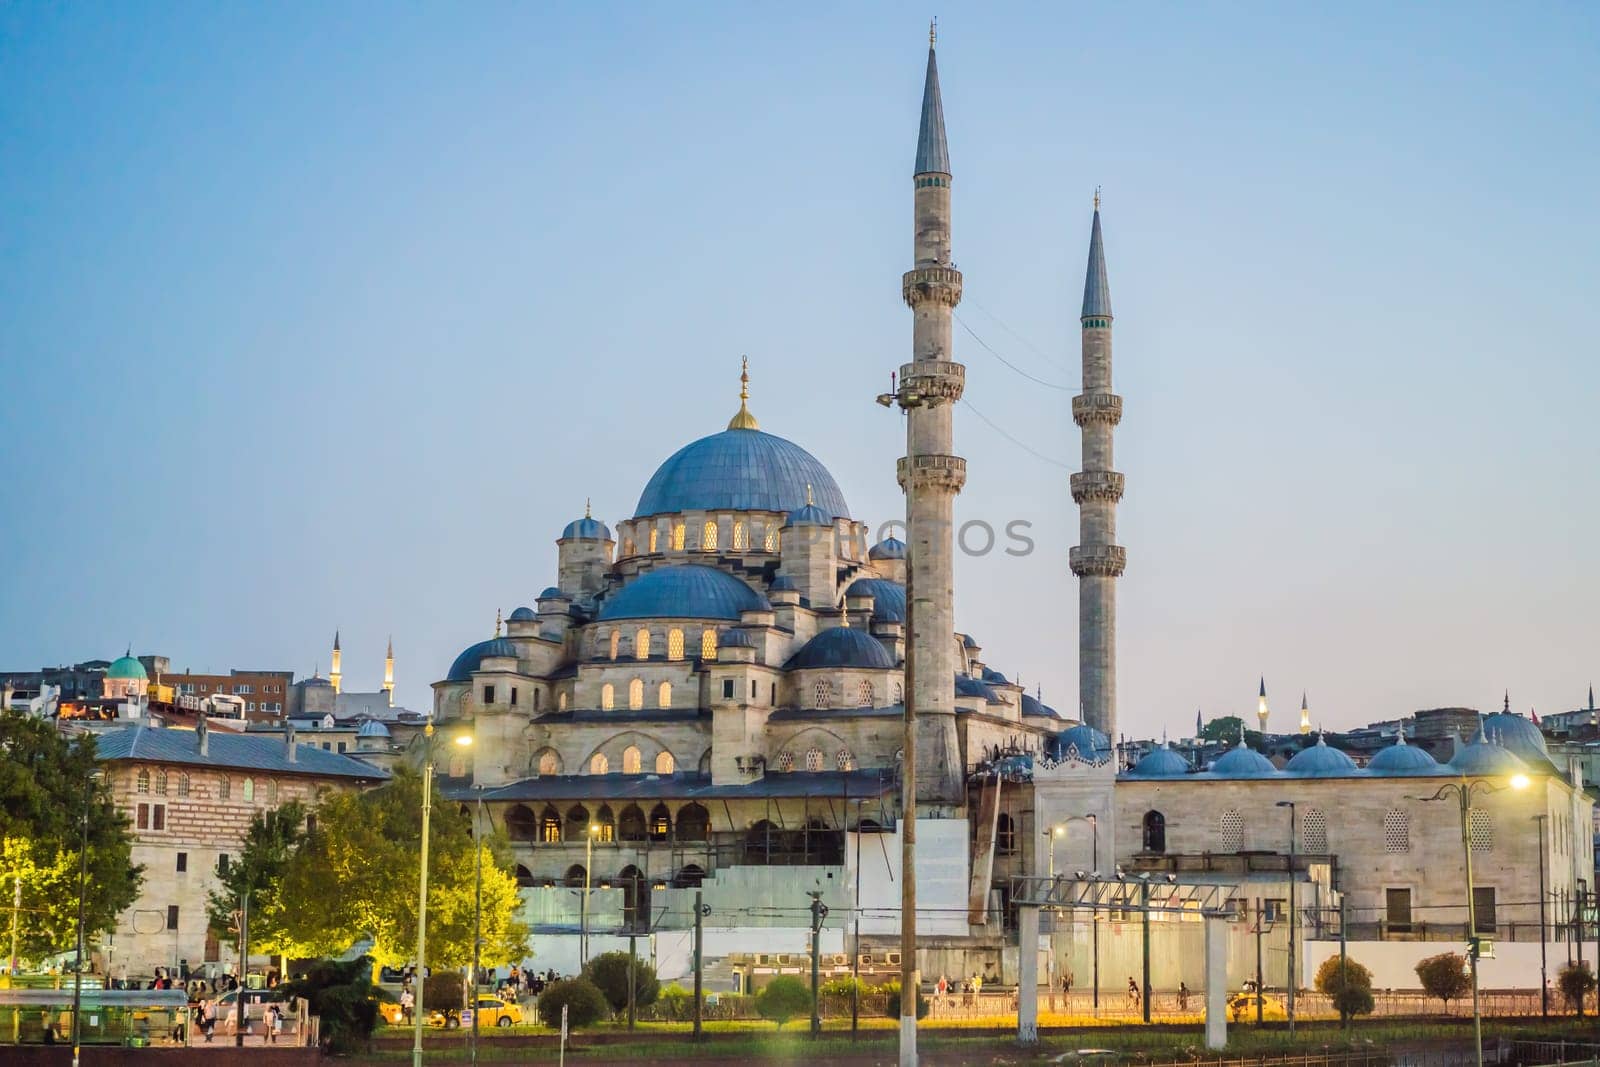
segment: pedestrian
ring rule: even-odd
[[[936,996],[941,999],[948,993],[949,987],[948,979],[945,975],[941,974],[936,984]]]
[[[1070,969],[1061,977],[1061,990],[1064,995],[1069,995],[1074,980],[1074,976]]]
[[[1133,1008],[1137,1009],[1141,1001],[1141,994],[1138,986],[1134,978],[1130,975],[1128,978],[1128,999]]]
[[[975,995],[981,995],[983,979],[980,975],[975,972],[972,978],[973,991]]]
[[[400,1001],[402,1019],[409,1023],[412,1017],[415,1000],[412,992],[409,986],[402,990]]]
[[[264,1024],[268,1044],[276,1044],[277,1038],[282,1032],[283,1021],[281,1008],[276,1004],[271,1004],[268,1009]]]
[[[1178,993],[1179,1010],[1183,1011],[1187,1011],[1188,1007],[1189,991],[1185,982],[1180,981],[1180,987]]]

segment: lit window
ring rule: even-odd
[[[776,769],[781,772],[792,772],[794,767],[794,757],[790,752],[784,751],[779,754],[776,763]]]
[[[167,795],[168,789],[168,773],[163,769],[158,771],[155,777],[155,794],[163,796]]]
[[[649,531],[648,540],[649,552],[653,554],[657,552],[659,530],[653,526]]]
[[[832,698],[832,691],[831,682],[826,679],[820,679],[814,683],[813,702],[815,708],[824,709],[831,706]]]
[[[873,683],[869,680],[862,679],[858,687],[858,705],[864,707],[872,707],[875,702],[875,692]]]
[[[610,683],[606,683],[602,686],[601,695],[601,706],[603,710],[612,710],[615,704],[614,685]]]
[[[855,761],[852,753],[847,749],[840,749],[836,755],[836,761],[837,769],[841,771],[850,771],[855,769]]]
[[[672,549],[676,551],[683,551],[685,547],[686,533],[686,525],[682,522],[675,522],[672,528]]]
[[[618,657],[620,641],[621,636],[620,631],[613,629],[610,634],[609,645],[609,658],[615,661]]]
[[[602,753],[595,753],[591,759],[590,764],[590,774],[595,775],[603,775],[609,773],[609,762],[606,756]]]
[[[806,770],[812,772],[820,772],[823,768],[824,757],[822,751],[818,748],[813,747],[806,752],[805,757],[805,762]]]
[[[769,525],[765,530],[764,545],[765,551],[769,553],[777,553],[780,549],[780,535],[778,527],[774,525]]]
[[[707,661],[716,661],[718,653],[718,643],[717,632],[713,629],[709,628],[703,631],[701,643],[701,659]]]
[[[665,709],[671,708],[672,704],[672,687],[670,682],[662,681],[658,688],[658,708]]]
[[[247,777],[243,780],[241,794],[242,800],[247,803],[252,803],[255,798],[255,787],[253,778]]]
[[[146,769],[141,769],[138,773],[136,780],[136,792],[140,794],[147,794],[150,792],[151,780],[150,772]]]
[[[682,660],[684,653],[684,634],[680,628],[674,628],[668,631],[667,658],[673,661]]]
[[[639,710],[643,708],[644,691],[643,680],[636,678],[629,682],[629,694],[628,701],[630,710]]]
[[[622,770],[624,774],[638,774],[641,770],[641,753],[638,747],[629,745],[624,751],[622,759]]]
[[[564,711],[567,709],[568,701],[568,697],[567,692],[563,691],[558,694],[558,711]]]
[[[675,760],[671,753],[667,751],[663,751],[656,756],[655,765],[655,773],[664,775],[674,773],[675,767]]]
[[[633,538],[629,537],[624,539],[622,556],[627,557],[634,555],[635,544]]]
[[[650,632],[646,628],[641,628],[635,634],[635,658],[639,660],[645,660],[649,658],[650,652]]]
[[[705,551],[715,551],[718,547],[718,527],[715,520],[708,520],[703,524],[701,548]]]
[[[538,767],[540,775],[553,775],[559,773],[559,761],[555,753],[547,751],[540,756]]]
[[[746,528],[743,521],[736,521],[733,526],[732,537],[732,548],[736,551],[744,551],[748,546],[747,541]]]

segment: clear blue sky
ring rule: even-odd
[[[910,178],[928,9],[906,5],[6,4],[0,11],[0,365],[4,412],[0,670],[136,651],[169,654],[177,668],[323,667],[337,625],[350,686],[376,687],[386,635],[395,633],[402,700],[420,708],[455,652],[554,579],[554,538],[592,495],[598,517],[626,517],[657,462],[733,414],[739,354],[751,354],[755,413],[831,466],[857,517],[878,523],[903,509],[892,468],[903,443],[898,418],[871,403],[910,348],[898,277],[910,264]],[[1132,734],[1187,729],[1195,713],[1250,712],[1261,673],[1286,724],[1306,688],[1320,722],[1342,727],[1435,704],[1571,708],[1600,671],[1600,585],[1596,565],[1600,303],[1600,16],[1590,4],[1532,5],[985,5],[937,12],[966,325],[1013,363],[1065,390],[1030,383],[956,329],[972,406],[1031,449],[1076,468],[1077,317],[1093,187],[1101,185],[1116,327],[1123,541],[1131,557],[1120,600],[1121,723]],[[960,518],[1033,523],[1034,554],[960,561],[957,611],[993,664],[1068,711],[1075,706],[1076,591],[1064,558],[1077,533],[1064,468],[1036,459],[960,408],[956,445],[971,463]]]

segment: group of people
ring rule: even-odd
[[[935,986],[935,996],[940,999],[958,993],[968,998],[975,998],[981,994],[985,979],[979,974],[975,972],[970,977],[954,983],[945,975],[941,974]],[[972,1003],[974,999],[968,999],[967,1003]]]
[[[191,1023],[207,1044],[213,1040],[219,1014],[218,1007],[219,1001],[203,997],[194,1008],[191,1014]],[[264,1036],[267,1044],[276,1044],[284,1029],[285,1014],[279,1003],[268,1003],[263,1018]],[[249,1035],[254,1034],[254,1024],[246,1011],[242,1033]]]

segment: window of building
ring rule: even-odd
[[[177,791],[177,795],[181,797],[186,797],[190,795],[191,785],[191,780],[190,775],[186,772],[180,772],[178,780]]]
[[[847,748],[842,748],[836,754],[835,760],[838,771],[850,771],[855,769],[855,762],[852,752]]]
[[[559,773],[559,761],[557,755],[553,752],[547,751],[540,755],[537,772],[541,775],[553,775]]]
[[[559,843],[562,838],[562,824],[558,813],[551,807],[547,806],[540,817],[539,830],[539,840],[548,844]]]
[[[1284,921],[1286,912],[1286,901],[1280,898],[1270,898],[1262,900],[1262,919],[1269,924]]]
[[[805,762],[806,770],[810,772],[820,772],[823,768],[823,763],[824,759],[823,752],[818,748],[814,747],[807,750],[805,757]]]
[[[517,686],[510,687],[509,700],[509,706],[517,706],[519,694]]]
[[[1407,812],[1392,809],[1385,813],[1383,824],[1384,849],[1386,853],[1400,854],[1409,852],[1409,824]]]
[[[179,905],[168,905],[167,910],[166,929],[170,931],[177,931],[179,923]]]
[[[657,774],[664,775],[668,775],[674,773],[675,769],[675,760],[670,752],[665,750],[657,755],[655,762],[655,770]]]
[[[342,754],[347,751],[347,744],[344,740],[337,742],[337,752]]]
[[[215,867],[216,873],[220,876],[227,876],[230,862],[228,853],[219,853]]]
[[[634,653],[637,660],[648,660],[650,653],[650,632],[646,628],[641,628],[636,632]]]
[[[1411,890],[1407,888],[1386,888],[1385,893],[1385,919],[1387,932],[1406,933],[1411,932],[1412,915]]]
[[[667,840],[670,835],[671,827],[671,820],[669,812],[664,804],[658,803],[652,810],[649,817],[649,831],[651,839],[657,841]]]
[[[683,551],[685,547],[686,535],[686,527],[684,523],[680,521],[673,524],[672,529],[672,535],[671,548],[676,551]]]
[[[895,705],[902,705],[904,702],[904,691],[902,683],[896,682],[893,687],[894,701]]]
[[[269,780],[267,784],[268,794],[268,803],[274,806],[278,804],[279,795],[278,794],[278,784],[276,780]]]
[[[658,685],[658,708],[663,709],[670,709],[672,706],[672,686],[670,682],[664,681]]]
[[[222,775],[219,780],[218,793],[219,799],[226,800],[231,799],[231,779],[226,775]]]
[[[614,686],[612,683],[606,683],[602,686],[601,693],[601,706],[603,710],[613,710],[615,701]]]
[[[452,755],[448,765],[447,772],[448,776],[454,778],[460,778],[465,776],[467,771],[467,763],[465,757],[458,755]]]
[[[733,699],[735,694],[735,679],[727,678],[722,680],[722,695],[723,699]]]
[[[747,543],[746,528],[743,521],[736,521],[733,526],[732,535],[732,546],[735,551],[743,551],[748,547]]]
[[[602,805],[597,812],[591,827],[595,842],[601,844],[614,843],[616,835],[616,824],[614,814],[608,805]]]
[[[1007,813],[1002,812],[997,817],[995,835],[995,848],[998,853],[1004,855],[1013,854],[1016,850],[1016,831],[1015,824],[1011,816]]]
[[[641,753],[638,747],[630,745],[624,751],[622,761],[622,769],[624,774],[640,774],[642,764]]]
[[[1221,852],[1240,852],[1243,847],[1243,822],[1242,815],[1237,810],[1229,809],[1222,812],[1219,822],[1219,828],[1221,843]]]
[[[149,805],[146,803],[139,803],[136,808],[136,829],[141,830],[147,830],[149,827]]]
[[[1496,908],[1496,891],[1494,887],[1474,886],[1473,891],[1474,922],[1477,934],[1494,934],[1497,925]]]
[[[610,634],[609,641],[609,659],[614,660],[618,659],[620,641],[621,635],[619,630],[613,629]]]
[[[483,702],[485,705],[494,703],[495,695],[495,687],[492,685],[485,685],[483,688]]]
[[[1143,820],[1143,851],[1150,853],[1164,853],[1166,845],[1165,838],[1165,818],[1163,813],[1157,810],[1151,810],[1146,813]]]
[[[246,703],[246,710],[252,712],[256,710],[256,706],[255,702],[251,701]]]
[[[644,688],[642,679],[635,678],[630,681],[628,703],[630,710],[641,710],[643,706],[644,694]]]
[[[145,768],[141,768],[136,777],[136,792],[139,794],[149,794],[151,785],[151,778],[149,770]]]
[[[832,691],[831,682],[827,679],[820,679],[815,682],[813,689],[814,708],[823,709],[830,707],[832,702]]]
[[[701,649],[701,659],[705,661],[715,661],[718,656],[718,637],[715,629],[708,628],[702,632]]]
[[[168,773],[164,768],[157,771],[154,780],[154,790],[156,795],[165,796],[168,791]]]
[[[153,804],[151,807],[151,830],[158,831],[164,830],[165,816],[165,804]]]
[[[632,537],[624,537],[621,556],[623,557],[629,557],[634,554],[635,544]]]
[[[1302,852],[1319,855],[1328,853],[1327,821],[1323,811],[1316,808],[1306,808],[1301,818],[1301,837],[1300,846]]]
[[[1475,852],[1492,852],[1494,847],[1494,830],[1492,818],[1487,811],[1475,808],[1469,812],[1468,827],[1468,834],[1471,850]]]
[[[242,781],[241,797],[244,802],[251,803],[255,801],[255,786],[253,778],[247,777]]]
[[[183,873],[187,871],[187,852],[176,852],[176,872]]]
[[[558,694],[558,711],[566,711],[568,704],[568,697],[567,692],[563,691]]]
[[[776,769],[780,772],[792,772],[794,768],[794,758],[791,752],[785,751],[779,754],[776,761]]]
[[[865,707],[872,707],[875,702],[875,689],[872,681],[863,678],[858,685],[858,706]]]
[[[603,775],[609,773],[609,762],[607,757],[602,753],[595,753],[592,757],[590,763],[590,774],[595,775]]]
[[[657,552],[659,530],[653,526],[649,531],[648,540],[649,552],[653,554]]]
[[[704,551],[715,551],[718,547],[718,527],[716,521],[708,520],[703,524],[701,546]]]
[[[765,533],[764,544],[765,551],[769,553],[778,553],[780,550],[780,532],[777,526],[773,525],[769,525],[766,529]]]

